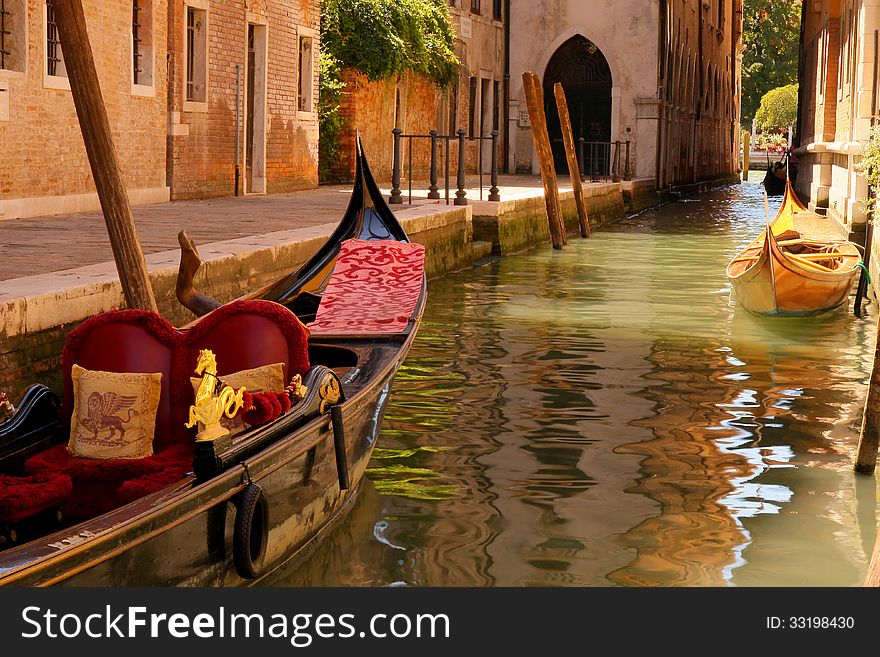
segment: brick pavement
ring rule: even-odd
[[[350,186],[323,186],[317,189],[261,196],[225,197],[201,200],[181,201],[132,208],[143,250],[147,254],[178,249],[176,234],[182,229],[199,245],[336,222],[346,209],[351,191]],[[0,293],[3,287],[2,281],[60,271],[112,261],[113,257],[102,215],[98,212],[69,215],[5,220],[0,222]],[[502,176],[499,183],[503,200],[544,194],[539,178],[528,176]],[[426,204],[427,183],[421,182],[413,188],[413,204]],[[468,198],[475,202],[479,199],[479,189],[475,181],[469,181]],[[488,176],[484,181],[484,198],[488,198]],[[408,201],[408,189],[404,189],[404,202]],[[392,206],[395,211],[411,205]],[[454,189],[449,193],[454,200]]]

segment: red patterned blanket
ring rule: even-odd
[[[387,240],[352,240],[343,242],[332,276],[323,295],[315,320],[309,327],[313,334],[383,334],[403,332],[407,327],[420,295],[424,269],[425,247],[418,244]]]

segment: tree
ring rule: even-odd
[[[342,69],[350,69],[364,74],[371,80],[381,80],[409,71],[423,75],[441,87],[448,87],[458,79],[460,62],[455,52],[456,35],[449,16],[447,0],[321,0],[321,42],[319,112],[319,180],[327,181],[339,154],[339,134],[343,130],[345,122],[339,111],[345,85],[342,79]]]
[[[775,131],[784,130],[795,123],[797,118],[798,96],[798,84],[792,84],[770,90],[761,99],[760,106],[755,116],[758,128],[763,131]]]
[[[799,42],[801,15],[801,0],[744,0],[743,11],[743,41],[744,47],[742,77],[742,119],[744,128],[750,128],[752,119],[756,114],[763,96],[770,90],[796,83],[799,51]]]

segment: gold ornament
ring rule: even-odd
[[[189,422],[184,426],[189,429],[199,422],[199,431],[195,440],[202,441],[213,440],[228,434],[229,430],[220,424],[221,417],[233,418],[243,405],[245,388],[235,389],[227,385],[222,385],[217,393],[219,380],[216,375],[217,369],[216,357],[211,350],[203,349],[200,353],[195,373],[203,376],[195,397],[195,403],[189,409]]]

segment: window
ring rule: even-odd
[[[482,13],[481,12],[481,0],[471,0],[471,13],[478,14]]]
[[[185,101],[200,103],[207,103],[207,12],[203,9],[187,5],[186,9],[185,38]]]
[[[26,0],[0,0],[0,69],[16,71],[24,71],[25,57],[25,31],[27,11]]]
[[[299,73],[298,84],[298,109],[302,112],[313,112],[313,38],[310,36],[299,35],[298,62],[298,69]]]
[[[52,0],[46,0],[46,63],[48,76],[59,77],[67,77],[66,66],[65,68],[60,40],[55,19],[55,14]]]
[[[132,0],[132,81],[134,85],[153,86],[153,70],[154,66],[153,47],[152,0]]]
[[[497,21],[501,21],[503,17],[502,0],[493,0],[493,19]]]

